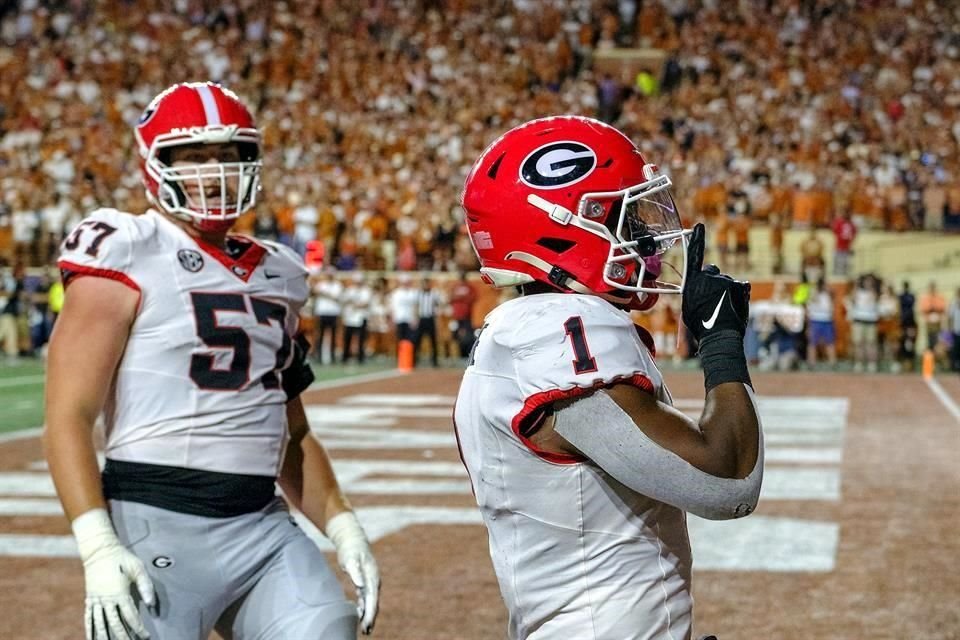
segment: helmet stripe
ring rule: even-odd
[[[196,89],[201,99],[207,121],[207,125],[218,125],[222,124],[218,107],[214,96],[209,86],[205,85],[199,85]]]

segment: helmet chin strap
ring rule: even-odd
[[[571,275],[559,268],[534,255],[520,251],[515,251],[507,254],[506,259],[515,259],[525,262],[546,273],[553,284],[561,288],[566,288],[577,293],[598,296],[614,304],[627,305],[631,303],[633,296],[622,297],[594,291],[575,279]]]

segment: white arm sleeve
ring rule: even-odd
[[[761,429],[758,455],[754,469],[743,479],[720,478],[701,471],[677,455],[652,441],[606,393],[601,390],[556,411],[554,430],[612,477],[636,492],[707,519],[718,520],[737,518],[749,515],[756,507],[760,492],[763,469],[763,442]]]

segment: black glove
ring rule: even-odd
[[[696,224],[688,244],[685,281],[682,299],[682,320],[696,339],[704,375],[707,392],[719,384],[730,382],[740,382],[752,386],[743,349],[743,341],[749,314],[750,284],[722,274],[716,264],[702,268],[705,243],[705,230],[703,224]]]
[[[705,229],[703,224],[696,224],[689,240],[685,281],[682,299],[682,320],[699,343],[707,336],[726,330],[734,330],[743,338],[747,326],[749,310],[750,286],[748,282],[735,280],[729,276],[722,274],[717,266],[712,264],[702,269],[705,243]]]

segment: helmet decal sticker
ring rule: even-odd
[[[155,105],[152,102],[142,113],[138,120],[138,125],[143,125],[150,121],[150,120],[157,110]]]
[[[490,233],[485,231],[477,231],[472,234],[472,239],[475,247],[479,250],[493,249],[493,242]]]
[[[576,183],[590,175],[597,166],[597,157],[593,149],[581,143],[572,141],[551,142],[535,150],[526,157],[520,168],[520,178],[526,184],[532,187],[543,189],[557,189]]]

